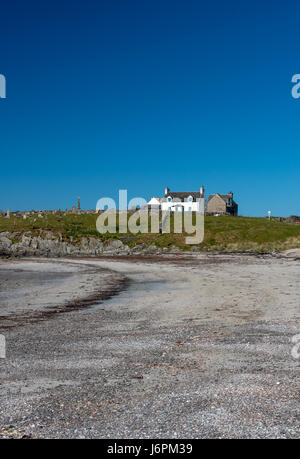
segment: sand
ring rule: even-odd
[[[300,332],[299,325],[300,261],[292,258],[266,256],[199,254],[191,256],[145,257],[121,257],[69,260],[40,260],[4,261],[0,267],[1,282],[9,270],[30,273],[32,277],[25,290],[20,272],[10,282],[20,282],[16,295],[8,295],[13,285],[1,289],[0,295],[5,301],[0,320],[0,332],[7,337],[7,358],[0,360],[0,404],[2,436],[26,436],[40,438],[299,438],[299,376],[300,362],[291,355],[291,338]],[[114,281],[116,295],[106,300],[94,296],[107,288],[105,283]],[[93,292],[94,301],[72,310],[72,293],[74,302]],[[45,308],[55,311],[51,316],[42,316]]]

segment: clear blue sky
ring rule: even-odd
[[[229,1],[154,0],[12,1],[1,4],[0,53],[0,73],[5,75],[7,82],[7,99],[0,99],[0,144],[1,158],[0,209],[71,208],[79,195],[83,208],[94,208],[98,199],[104,196],[116,197],[117,190],[127,188],[130,198],[137,196],[148,198],[163,195],[165,185],[176,191],[197,190],[203,183],[208,193],[233,191],[240,206],[240,214],[263,216],[270,209],[273,215],[300,214],[299,189],[300,167],[300,101],[291,97],[292,75],[300,72],[300,49],[299,42],[300,1]]]

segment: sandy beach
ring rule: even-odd
[[[197,254],[188,256],[144,257],[108,257],[89,259],[41,259],[3,260],[0,264],[0,332],[6,336],[7,357],[0,360],[0,437],[67,438],[299,438],[299,379],[300,361],[292,357],[291,337],[299,333],[300,260],[294,258],[242,255]]]

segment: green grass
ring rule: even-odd
[[[269,221],[264,218],[236,217],[225,217],[205,217],[205,234],[204,241],[198,246],[203,250],[210,251],[214,250],[229,251],[252,251],[261,252],[278,251],[290,248],[300,247],[300,225],[282,222],[276,219]],[[174,245],[186,251],[191,248],[185,244],[185,234],[140,234],[134,235],[129,233],[125,234],[99,234],[96,228],[97,215],[93,214],[73,215],[50,215],[40,218],[31,215],[25,219],[13,216],[9,219],[0,216],[0,232],[7,231],[14,232],[14,240],[18,241],[24,232],[31,231],[32,235],[42,235],[51,230],[55,238],[60,234],[63,240],[79,243],[82,237],[94,237],[105,241],[111,239],[120,239],[130,246],[143,243],[149,245],[153,243],[160,247],[170,247]]]
[[[277,251],[291,248],[300,247],[300,225],[288,223],[274,219],[270,221],[264,218],[230,217],[205,217],[205,237],[202,245],[203,249],[208,250],[257,251],[261,252],[274,250]]]

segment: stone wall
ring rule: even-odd
[[[223,199],[216,195],[215,195],[208,201],[207,208],[207,212],[213,214],[218,213],[223,214],[221,213],[226,213],[226,204]]]

